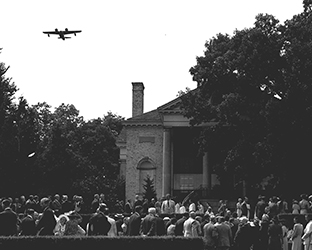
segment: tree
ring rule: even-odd
[[[150,177],[148,174],[144,180],[143,189],[144,187],[143,197],[149,200],[150,202],[152,198],[156,198],[157,196],[157,194],[155,190],[154,184],[154,180],[150,178]]]
[[[219,174],[222,183],[228,183],[234,174],[237,182],[246,181],[250,190],[260,190],[263,186],[263,178],[274,175],[275,185],[270,191],[275,192],[284,191],[294,193],[287,183],[291,180],[297,188],[295,192],[303,192],[307,187],[304,176],[298,173],[306,172],[309,162],[309,150],[305,145],[309,145],[312,138],[311,128],[312,118],[312,80],[312,63],[310,59],[312,55],[311,30],[312,17],[309,3],[305,3],[305,11],[282,24],[271,15],[258,14],[254,27],[242,30],[236,30],[232,36],[220,34],[205,43],[205,55],[197,58],[197,64],[190,69],[193,79],[197,82],[198,88],[181,97],[185,115],[191,119],[191,124],[196,125],[212,121],[216,124],[204,129],[199,139],[201,143],[201,150],[212,150],[216,156],[212,159],[215,171]]]

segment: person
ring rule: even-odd
[[[144,217],[141,223],[141,226],[140,231],[142,236],[155,236],[156,234],[156,220],[155,218],[156,210],[154,207],[150,207],[148,210],[148,214]]]
[[[304,250],[311,250],[311,246],[312,230],[312,216],[311,214],[307,214],[306,213],[305,218],[307,222],[307,223],[304,229],[304,233],[302,237],[303,244],[304,246]]]
[[[87,235],[100,235],[107,236],[108,233],[111,227],[111,223],[108,220],[108,219],[104,213],[104,212],[107,208],[108,207],[104,204],[100,204],[99,207],[94,215],[92,215],[87,224]]]
[[[97,193],[93,195],[93,199],[91,203],[91,213],[96,213],[96,211],[99,206],[100,202],[100,198],[99,193],[98,195]]]
[[[167,228],[167,235],[170,236],[175,236],[175,229],[177,220],[174,216],[172,219],[171,217],[170,224]]]
[[[2,206],[1,206],[3,210],[0,214],[0,236],[16,236],[18,231],[17,230],[18,221],[18,217],[16,213],[11,209],[11,204],[10,200],[6,199],[5,198],[2,202]]]
[[[169,193],[168,195],[167,193],[166,198],[162,203],[161,208],[161,213],[164,214],[168,214],[168,215],[176,213],[175,212],[175,203],[171,198]]]
[[[77,212],[72,212],[72,213],[68,215],[69,220],[66,222],[65,227],[64,236],[82,236],[86,235],[86,234],[85,230],[78,224],[81,222],[82,218]]]
[[[166,235],[166,228],[167,230],[166,226],[167,222],[165,222],[165,220],[161,217],[160,216],[156,211],[155,216],[155,235],[158,236],[162,236]]]
[[[241,215],[242,216],[244,216],[248,218],[249,220],[250,216],[250,207],[251,209],[249,202],[248,197],[245,197],[241,205],[241,210],[242,208]]]
[[[202,201],[198,201],[197,204],[197,213],[201,215],[205,215],[203,214],[205,213],[203,204],[200,202]]]
[[[232,244],[233,239],[232,236],[232,232],[230,226],[227,225],[223,216],[218,216],[218,223],[215,224],[216,230],[218,236],[217,238],[216,249],[219,250],[229,250]]]
[[[196,213],[194,211],[190,211],[189,214],[189,215],[188,219],[186,219],[183,225],[183,233],[184,237],[193,237],[193,222],[195,221]]]
[[[54,235],[57,236],[63,236],[65,231],[65,227],[68,220],[69,222],[69,219],[67,215],[63,214],[62,214],[58,217],[57,222],[57,223],[54,230]]]
[[[187,212],[185,212],[183,213],[181,218],[177,220],[175,227],[175,235],[178,236],[182,236],[184,235],[183,231],[184,227],[184,222],[188,219],[189,215]]]
[[[135,195],[135,199],[133,204],[133,208],[134,210],[136,206],[141,206],[143,209],[143,202],[140,195],[136,194],[138,195]]]
[[[308,198],[306,194],[301,194],[301,200],[299,201],[300,213],[301,214],[307,214],[309,210],[310,204],[309,206]]]
[[[268,228],[268,250],[278,250],[282,248],[282,235],[283,237],[282,227],[280,224],[277,216],[274,216],[272,219],[271,223]]]
[[[193,236],[195,237],[202,236],[202,232],[201,227],[202,217],[197,215],[196,217],[195,215],[195,220],[192,226],[193,228]]]
[[[61,203],[62,209],[62,213],[69,213],[72,209],[73,211],[73,206],[72,202],[68,199],[68,195],[67,194],[63,194],[62,196]]]
[[[111,225],[110,229],[107,234],[107,236],[112,237],[116,237],[117,235],[117,228],[115,219],[113,219],[113,218],[109,216],[109,210],[108,208],[104,210],[104,214],[107,218],[108,221]]]
[[[236,234],[234,236],[234,243],[235,249],[242,250],[249,250],[255,243],[257,239],[256,240],[256,236],[259,236],[256,233],[256,226],[252,227],[247,217],[244,216],[240,218],[240,223],[237,230]]]
[[[26,211],[26,215],[21,221],[20,227],[20,231],[19,235],[26,236],[35,236],[37,233],[35,221],[34,216],[35,210],[31,208],[28,208]]]
[[[207,221],[203,228],[203,238],[205,246],[205,249],[210,250],[214,250],[216,246],[216,243],[218,235],[216,229],[214,225],[216,221],[216,217],[214,216],[210,217],[209,214],[206,219]]]
[[[188,211],[190,212],[193,211],[195,212],[196,210],[196,206],[195,202],[191,199],[189,201]]]
[[[129,218],[127,231],[127,235],[132,236],[136,236],[140,235],[140,231],[141,221],[142,220],[141,217],[142,206],[136,206],[135,209],[135,211]]]
[[[294,222],[293,228],[290,236],[291,246],[292,244],[291,250],[301,250],[302,248],[302,242],[301,238],[303,234],[303,225],[300,223],[299,218],[298,216],[295,216],[293,220]]]
[[[51,208],[54,212],[56,216],[59,216],[60,215],[62,211],[62,207],[61,203],[60,196],[59,194],[55,194],[51,203]]]
[[[299,214],[300,212],[300,207],[298,201],[295,199],[293,199],[292,204],[292,214]]]
[[[261,220],[262,216],[265,212],[265,209],[267,205],[265,201],[265,197],[261,195],[259,195],[257,205],[256,203],[255,209],[254,218]]]
[[[284,197],[285,196],[281,196],[279,201],[277,203],[278,210],[278,214],[287,213],[288,211],[288,204]]]
[[[123,214],[119,213],[117,213],[116,215],[115,213],[115,218],[117,231],[117,235],[120,236],[124,235],[123,231],[122,226],[124,219],[124,218]]]
[[[124,210],[125,214],[129,215],[130,216],[133,210],[132,206],[131,201],[132,200],[128,199],[125,204],[125,206]]]
[[[289,229],[288,229],[287,225],[287,221],[285,220],[281,220],[282,232],[282,250],[288,250],[288,239],[287,237]]]
[[[43,212],[38,222],[37,227],[37,235],[41,236],[46,235],[54,235],[54,233],[53,231],[56,225],[56,219],[53,211],[50,207],[50,199],[46,197],[44,197],[40,200],[40,204],[42,208]]]

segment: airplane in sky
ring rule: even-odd
[[[80,33],[82,31],[80,30],[75,30],[71,31],[66,28],[66,29],[62,31],[62,30],[55,29],[55,31],[44,31],[43,33],[48,35],[49,38],[50,36],[50,34],[57,35],[59,35],[58,39],[62,39],[63,40],[72,38],[68,36],[65,36],[69,34],[74,34],[76,37],[76,33]]]

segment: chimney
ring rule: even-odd
[[[143,114],[144,95],[144,86],[142,82],[132,82],[133,87],[132,101],[132,117],[134,117]]]

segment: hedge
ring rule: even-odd
[[[61,237],[53,236],[15,236],[13,237],[0,237],[0,249],[17,249],[22,247],[24,249],[40,250],[48,248],[62,250],[74,249],[79,250],[96,249],[100,246],[111,249],[116,250],[134,249],[137,250],[170,250],[174,249],[185,250],[200,250],[204,249],[204,244],[202,238],[198,237],[194,238],[178,237],[171,237],[167,236],[161,237],[121,236],[120,237],[90,236],[85,236],[81,237],[75,236],[65,236]]]

